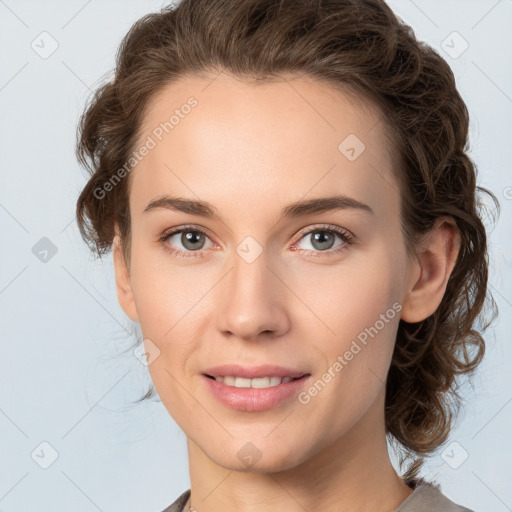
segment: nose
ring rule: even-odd
[[[269,337],[276,337],[281,335],[289,329],[289,317],[286,305],[286,289],[276,271],[268,266],[268,261],[264,252],[256,260],[249,263],[239,256],[235,255],[232,269],[222,282],[222,286],[218,287],[218,293],[214,300],[218,309],[217,314],[218,327],[224,335],[246,340],[253,340],[264,334]]]

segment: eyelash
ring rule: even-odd
[[[299,238],[296,244],[305,236],[317,232],[323,232],[332,233],[338,235],[344,243],[336,248],[324,251],[301,250],[306,253],[306,257],[315,258],[326,254],[330,256],[339,254],[348,248],[346,247],[354,244],[354,237],[347,231],[338,227],[330,225],[316,225],[311,228],[299,232]],[[171,248],[166,242],[168,238],[175,234],[188,231],[201,233],[208,237],[208,233],[194,225],[187,225],[172,229],[163,233],[159,240],[166,250],[175,256],[184,258],[193,257],[205,257],[205,250],[191,251],[184,251],[180,249]],[[301,249],[292,249],[296,251]]]

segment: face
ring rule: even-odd
[[[131,318],[139,322],[146,344],[152,381],[165,407],[186,434],[212,462],[233,469],[245,469],[244,453],[258,457],[257,469],[266,471],[296,467],[333,443],[344,440],[369,417],[383,419],[384,389],[403,303],[417,275],[408,258],[400,229],[399,186],[393,176],[389,147],[377,109],[317,81],[302,77],[252,86],[223,73],[215,79],[184,78],[160,91],[146,111],[138,146],[152,146],[130,174],[130,204],[132,233],[129,275],[122,284],[123,262],[118,256],[116,262],[121,304]],[[237,388],[207,377],[212,366],[235,365],[251,369],[265,365],[279,366],[302,378],[265,389]],[[262,369],[268,377],[279,376],[277,368]],[[216,371],[218,375],[237,375],[238,369]],[[210,215],[205,206],[195,207],[186,201],[209,203]],[[273,384],[262,379],[251,383],[255,386]],[[177,116],[165,126],[174,111]]]

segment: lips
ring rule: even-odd
[[[222,404],[228,408],[244,412],[260,412],[265,411],[286,403],[297,406],[297,401],[290,401],[299,394],[311,381],[313,377],[309,373],[286,382],[282,382],[277,385],[258,389],[253,387],[239,387],[228,385],[213,378],[208,378],[205,373],[201,379],[207,391]],[[263,370],[257,371],[269,371],[268,366]],[[228,371],[233,371],[233,367],[229,367]],[[216,367],[214,371],[220,371]]]
[[[309,374],[308,372],[294,368],[290,368],[274,365],[263,365],[251,367],[246,367],[239,365],[227,364],[208,368],[202,373],[205,375],[212,378],[229,376],[250,379],[269,377],[289,377],[293,379],[297,379]]]

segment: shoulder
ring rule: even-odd
[[[191,489],[189,489],[184,492],[168,507],[164,510],[161,512],[182,512],[182,510],[190,495],[191,491]]]
[[[438,484],[421,479],[416,482],[413,493],[397,508],[395,512],[430,512],[434,510],[437,512],[475,512],[471,510],[453,502],[443,494]]]

